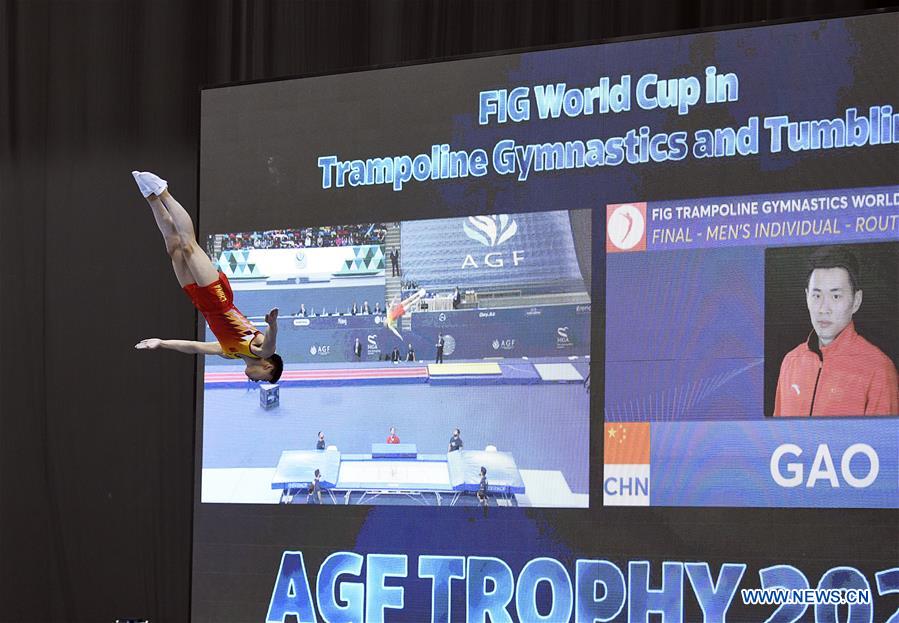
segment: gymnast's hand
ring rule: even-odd
[[[279,308],[273,308],[266,314],[265,319],[266,323],[270,324],[270,325],[276,322],[278,317],[279,312]]]
[[[148,338],[150,339],[145,339],[135,345],[135,349],[145,349],[154,350],[159,348],[162,344],[162,340],[158,338]]]

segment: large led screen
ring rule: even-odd
[[[223,503],[400,504],[443,506],[487,504],[587,508],[589,499],[589,395],[585,387],[589,373],[591,301],[584,274],[590,275],[590,212],[554,211],[232,233],[209,236],[207,248],[232,291],[234,304],[262,331],[267,330],[266,315],[277,308],[277,350],[284,367],[277,385],[248,379],[243,359],[208,359],[204,372],[202,501]]]
[[[887,13],[210,88],[201,93],[199,167],[199,239],[227,283],[250,333],[275,329],[283,368],[276,384],[248,380],[246,362],[210,357],[198,362],[192,613],[196,621],[551,621],[888,621],[894,614],[899,581],[896,511],[899,501],[899,117],[897,13]],[[198,338],[216,339],[198,322]]]

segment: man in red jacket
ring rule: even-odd
[[[776,391],[774,415],[787,417],[806,416],[836,416],[899,415],[899,379],[895,365],[883,352],[856,332],[852,318],[862,304],[863,294],[860,286],[858,261],[850,250],[838,247],[824,247],[811,256],[806,291],[807,304],[813,329],[806,341],[788,353],[782,363]]]

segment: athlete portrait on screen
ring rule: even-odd
[[[264,317],[268,327],[266,334],[261,332],[234,306],[232,289],[226,276],[217,270],[196,241],[193,222],[186,211],[169,192],[167,182],[152,173],[135,171],[132,174],[142,194],[147,201],[162,235],[179,284],[195,306],[203,315],[217,340],[209,342],[152,338],[142,340],[134,347],[141,350],[169,349],[189,354],[216,355],[230,359],[241,359],[245,365],[245,373],[249,380],[276,383],[283,372],[283,361],[276,351],[278,309],[274,308]]]
[[[863,303],[863,292],[859,278],[859,263],[852,251],[843,247],[824,247],[811,255],[806,285],[806,302],[813,330],[805,341],[787,354],[783,360],[776,389],[774,415],[788,417],[811,416],[848,416],[899,415],[899,385],[896,368],[891,359],[857,332],[852,319]]]

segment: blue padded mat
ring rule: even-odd
[[[271,485],[272,490],[308,487],[314,480],[314,469],[319,469],[321,473],[320,485],[322,489],[334,488],[338,480],[341,456],[340,452],[332,450],[290,450],[282,452]]]
[[[455,375],[442,377],[438,376],[431,376],[428,381],[433,385],[526,385],[539,383],[543,381],[531,363],[524,361],[517,361],[513,362],[499,362],[501,375]]]
[[[511,453],[492,451],[470,450],[462,450],[454,452],[450,452],[447,456],[449,466],[450,482],[454,490],[474,492],[478,490],[480,483],[480,467],[485,467],[487,471],[488,492],[492,493],[513,494],[525,494],[525,487],[519,471]]]

